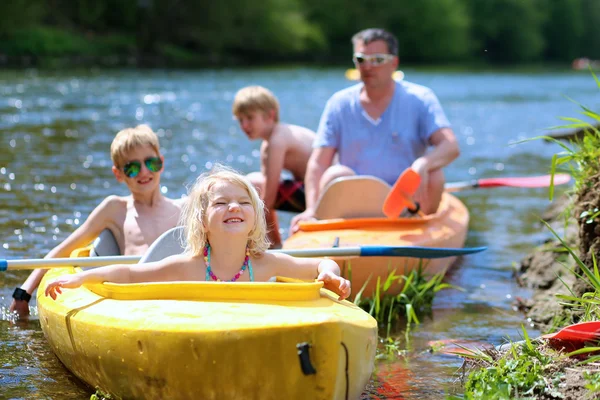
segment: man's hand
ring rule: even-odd
[[[420,184],[418,188],[413,197],[414,202],[418,203],[422,206],[426,204],[428,196],[429,176],[429,172],[426,160],[421,157],[414,161],[411,167],[421,178]]]

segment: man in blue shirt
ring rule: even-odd
[[[372,175],[380,178],[392,185],[406,168],[411,167],[421,176],[421,184],[414,198],[426,214],[434,213],[438,208],[444,188],[444,177],[442,169],[459,156],[459,149],[455,136],[436,96],[430,88],[404,81],[396,82],[392,76],[399,63],[397,39],[390,33],[380,29],[367,29],[356,34],[352,39],[354,51],[353,60],[360,73],[361,83],[335,93],[329,100],[322,115],[305,176],[306,210],[292,219],[291,230],[296,231],[300,221],[313,219],[316,205],[321,190],[335,178],[353,175]],[[332,164],[337,152],[340,164]]]

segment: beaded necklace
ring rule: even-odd
[[[204,249],[204,259],[206,266],[206,271],[208,276],[214,281],[221,282],[222,280],[217,277],[212,271],[210,264],[210,260],[211,248],[209,244],[207,243]],[[246,247],[246,254],[244,262],[240,270],[229,282],[234,282],[238,280],[248,267],[249,263],[249,249],[250,248]]]

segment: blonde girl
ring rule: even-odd
[[[344,299],[350,295],[351,289],[349,281],[341,277],[338,265],[333,260],[294,257],[281,253],[266,253],[268,246],[264,206],[256,190],[246,177],[227,167],[217,165],[213,170],[200,176],[190,190],[181,214],[181,223],[184,227],[186,246],[183,254],[171,256],[157,262],[108,266],[61,277],[49,282],[46,288],[46,294],[54,299],[65,288],[76,288],[85,283],[98,283],[103,282],[126,283],[177,281],[267,281],[274,276],[283,276],[306,280],[317,279],[324,282],[324,286]]]

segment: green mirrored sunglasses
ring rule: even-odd
[[[136,161],[131,161],[125,164],[123,168],[123,172],[127,177],[132,178],[136,177],[141,172],[142,164],[140,161],[134,160]],[[149,171],[153,172],[157,172],[161,170],[163,166],[162,160],[158,157],[148,157],[143,162]]]

